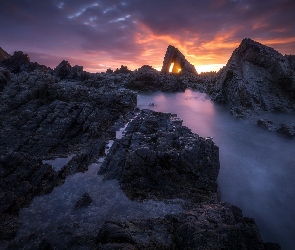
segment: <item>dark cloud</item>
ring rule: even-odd
[[[159,68],[166,48],[170,44],[177,46],[187,55],[189,60],[196,64],[225,63],[231,53],[244,37],[248,37],[274,47],[282,53],[294,54],[295,42],[295,0],[271,0],[267,1],[245,0],[202,0],[198,1],[190,0],[151,0],[147,1],[135,0],[43,0],[13,0],[7,1],[1,0],[0,15],[0,25],[1,31],[0,46],[10,52],[17,50],[34,52],[34,56],[46,64],[46,57],[35,56],[43,54],[51,55],[47,62],[50,66],[60,58],[70,58],[78,63],[87,65],[87,69],[100,68],[93,66],[101,64],[105,66],[118,67],[124,63],[134,68],[145,64],[149,64]]]

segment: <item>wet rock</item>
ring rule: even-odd
[[[84,193],[79,199],[76,203],[74,207],[74,209],[79,209],[90,206],[92,202],[92,198],[91,197],[88,193]]]
[[[188,211],[175,215],[168,215],[164,218],[154,219],[148,219],[120,222],[106,222],[102,228],[97,238],[98,242],[104,246],[108,244],[118,243],[118,239],[122,239],[121,242],[127,242],[135,248],[142,249],[280,249],[277,244],[269,243],[264,243],[261,239],[258,229],[253,219],[249,218],[243,217],[241,210],[235,206],[230,205],[226,203],[221,203],[217,204],[211,204],[191,207]],[[107,238],[101,236],[107,234]],[[106,228],[110,228],[106,233]],[[117,237],[118,235],[123,237]]]
[[[170,114],[159,113],[148,110],[142,110],[140,114],[129,124],[126,130],[125,135],[122,139],[115,142],[100,170],[100,174],[105,174],[105,178],[117,178],[119,181],[124,192],[132,199],[161,198],[182,198],[192,200],[199,202],[206,200],[217,200],[217,188],[216,179],[218,174],[219,168],[218,148],[211,139],[204,139],[193,133],[187,128],[182,126],[178,119]]]
[[[276,130],[277,132],[286,136],[290,138],[293,138],[295,135],[295,124],[280,124]]]
[[[283,124],[285,123],[279,124],[275,123],[270,120],[263,119],[259,119],[258,121],[257,119],[257,125],[261,127],[270,131],[274,131],[279,133],[289,138],[293,138],[295,135],[295,124],[289,123],[291,124]]]

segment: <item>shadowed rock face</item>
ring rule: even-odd
[[[238,113],[242,110],[263,111],[287,111],[295,109],[295,85],[294,56],[284,56],[275,50],[250,39],[244,39],[240,45],[233,53],[226,66],[220,72],[216,83],[220,90],[219,95],[214,99],[230,104],[234,113]]]
[[[164,59],[162,68],[161,72],[164,73],[168,73],[169,71],[169,69],[172,63],[174,63],[173,70],[172,68],[172,73],[178,73],[180,69],[182,73],[191,73],[195,74],[197,73],[195,67],[186,60],[184,56],[178,49],[173,46],[169,45],[166,52]]]
[[[210,138],[204,139],[193,133],[186,127],[181,126],[182,120],[170,114],[159,113],[148,110],[143,110],[128,126],[124,137],[120,140],[116,141],[101,168],[100,173],[105,173],[105,178],[117,178],[121,184],[123,191],[132,199],[143,199],[150,198],[154,199],[165,198],[181,198],[198,202],[217,200],[217,185],[216,181],[219,170],[219,153],[218,148]]]

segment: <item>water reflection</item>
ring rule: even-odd
[[[175,113],[183,120],[183,125],[188,126],[193,132],[205,137],[213,137],[214,142],[219,146],[221,167],[218,181],[223,201],[227,201],[242,208],[244,215],[255,218],[264,241],[280,242],[282,249],[292,249],[295,245],[294,233],[295,229],[295,214],[294,210],[295,204],[295,140],[287,139],[280,135],[265,130],[254,125],[248,121],[240,121],[231,116],[227,107],[212,103],[205,94],[187,89],[184,93],[142,93],[138,95],[138,107],[151,109],[157,111]],[[284,118],[284,122],[291,122],[295,120],[295,114],[280,115]],[[153,102],[156,106],[147,106]]]

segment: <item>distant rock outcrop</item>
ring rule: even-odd
[[[132,72],[133,71],[129,70],[127,66],[121,65],[120,69],[117,68],[114,72],[114,73],[119,74],[117,73],[122,73],[127,74]]]
[[[13,55],[7,59],[6,59],[1,62],[0,61],[0,66],[7,68],[7,69],[13,73],[18,73],[23,71],[30,72],[36,70],[36,69],[47,72],[52,70],[44,65],[41,65],[35,62],[30,62],[30,60],[29,56],[21,51],[15,51]]]
[[[149,91],[155,91],[159,90],[167,92],[184,91],[186,88],[186,84],[181,81],[180,77],[179,77],[175,75],[171,75],[163,74],[158,71],[147,65],[144,65],[136,71],[133,72],[130,76],[126,85],[126,87],[134,90]]]
[[[295,81],[294,60],[294,56],[284,56],[275,50],[250,39],[243,39],[240,45],[233,53],[226,66],[219,73],[216,83],[219,88],[219,93],[213,98],[217,101],[230,104],[233,114],[237,116],[243,116],[244,111],[250,110],[253,111],[286,111],[295,110]]]
[[[10,56],[7,52],[0,47],[0,62],[4,60],[9,58]]]
[[[83,66],[77,66],[79,65],[71,66],[71,65],[68,61],[64,60],[54,69],[54,75],[58,76],[61,79],[72,79],[81,80],[85,80],[87,79],[89,74],[87,72],[83,71]]]
[[[174,63],[173,70],[172,68],[172,73],[179,73],[177,72],[186,73],[191,73],[195,74],[197,73],[195,67],[186,60],[185,57],[178,49],[171,45],[169,45],[166,52],[164,59],[162,68],[161,72],[164,73],[168,73],[169,71],[169,69],[172,63]]]

